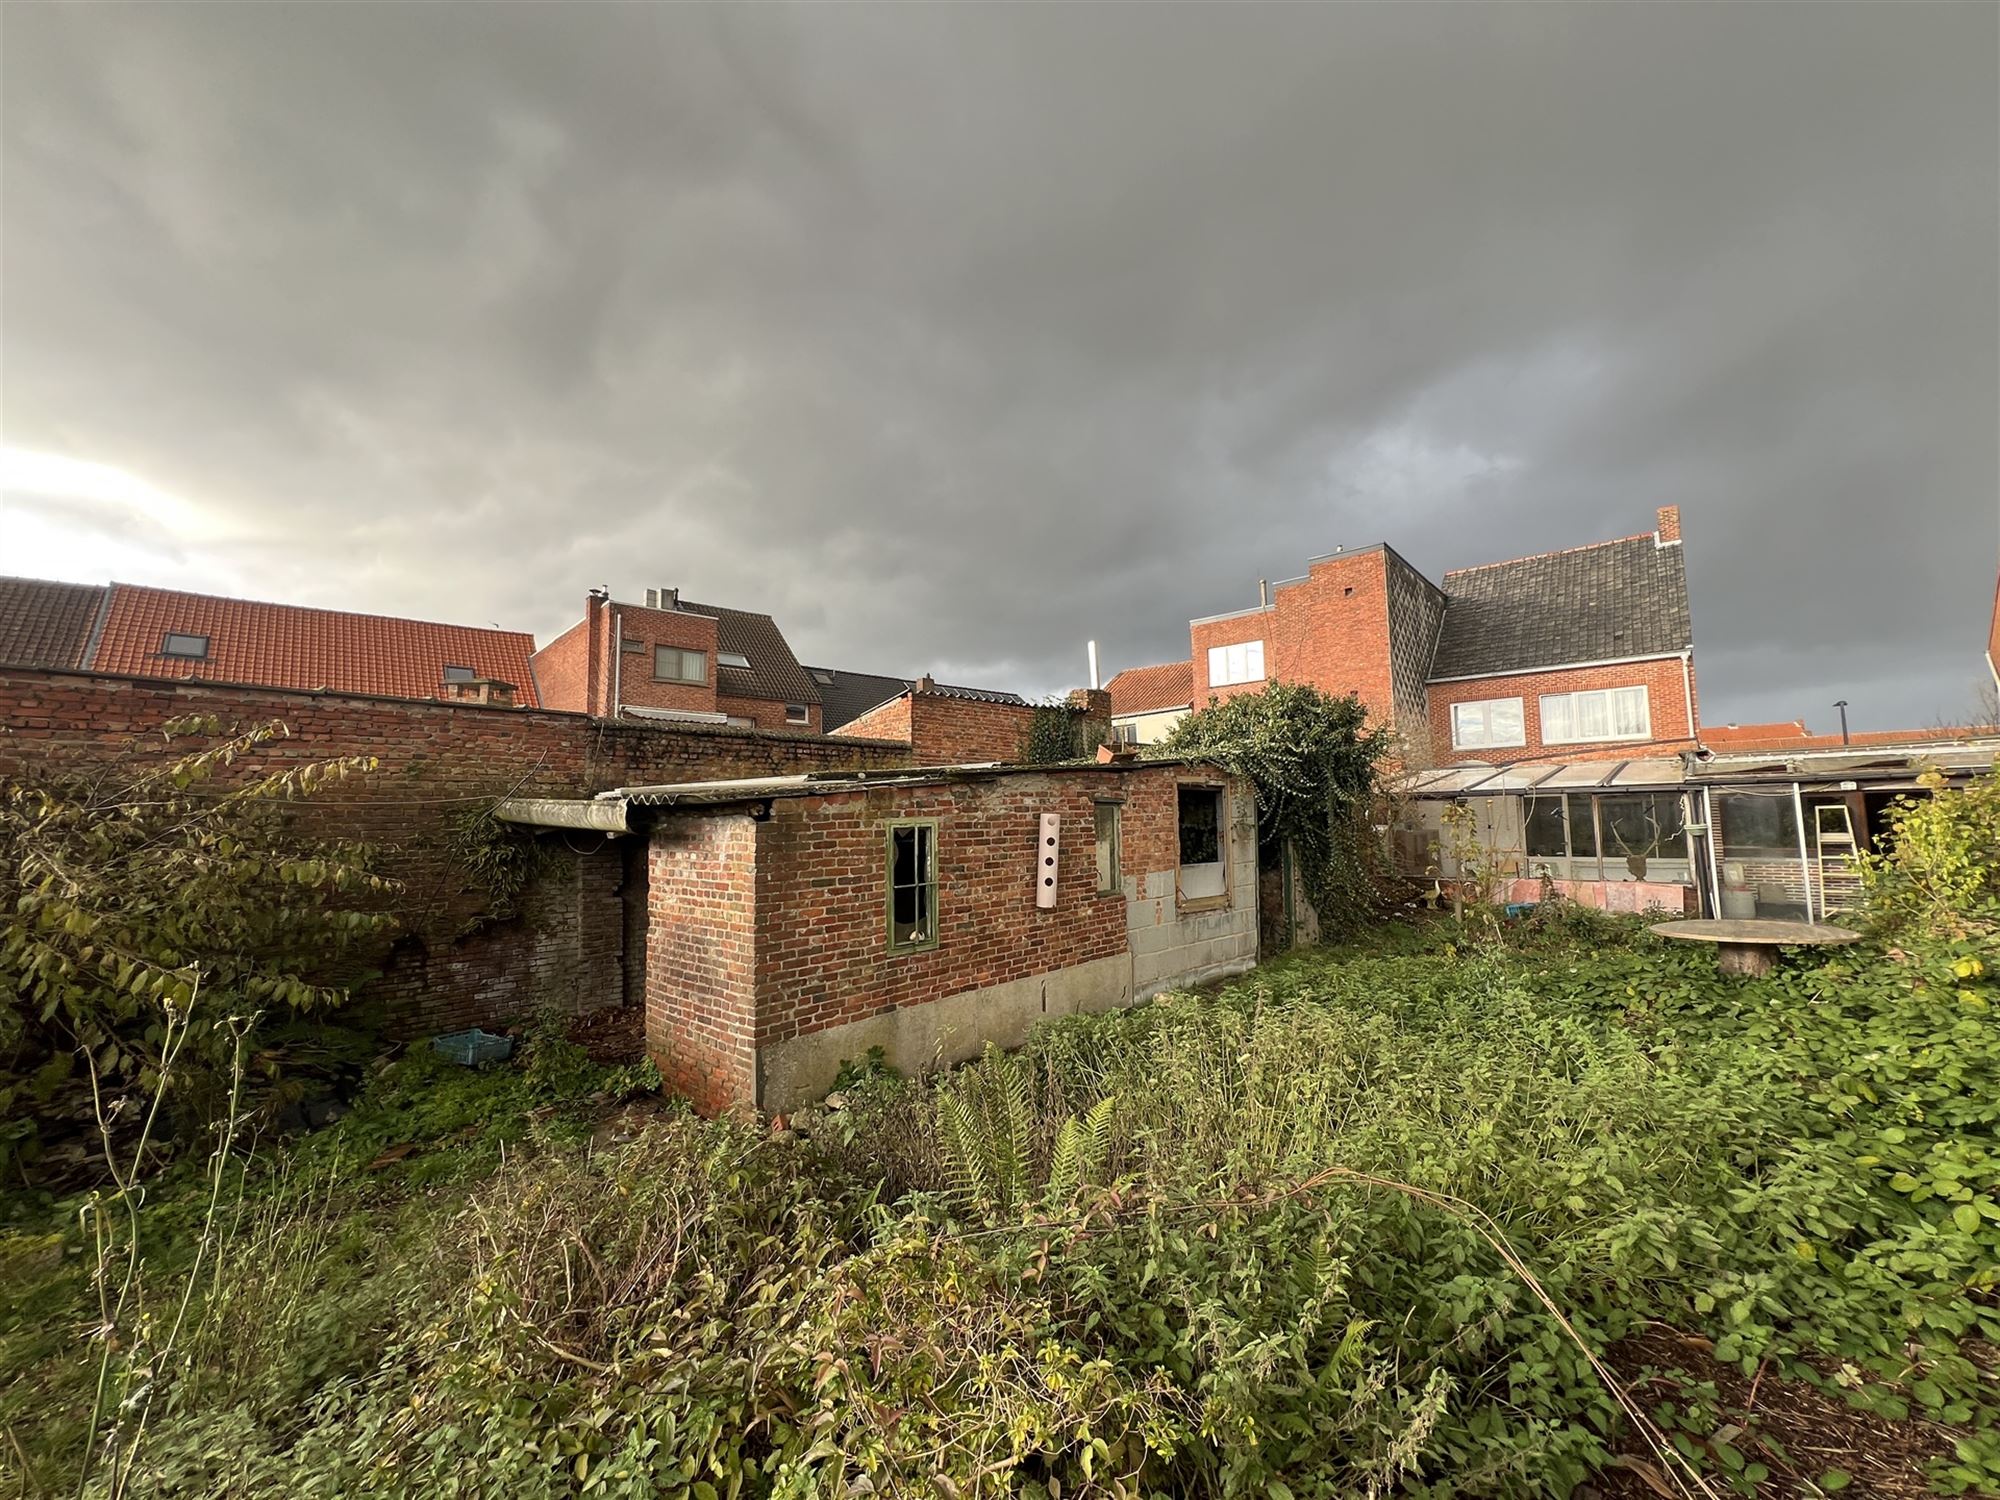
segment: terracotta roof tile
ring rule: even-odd
[[[91,633],[99,616],[106,593],[105,587],[23,578],[0,578],[0,662],[33,667],[77,668],[83,665]]]
[[[1111,696],[1114,716],[1191,706],[1193,692],[1192,660],[1184,660],[1145,667],[1127,669],[1114,675],[1105,686]]]
[[[104,628],[91,664],[97,671],[420,699],[441,697],[445,667],[465,667],[475,676],[514,684],[517,704],[533,707],[538,701],[528,662],[535,645],[527,633],[219,597],[114,583]],[[162,655],[163,641],[169,632],[208,638],[207,655],[199,660]]]

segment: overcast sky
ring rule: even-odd
[[[775,615],[806,661],[1042,692],[1079,682],[1090,635],[1111,669],[1186,655],[1188,618],[1254,603],[1257,578],[1298,575],[1310,555],[1386,539],[1427,572],[1649,530],[1657,504],[1682,506],[1706,720],[1803,718],[1825,730],[1844,696],[1859,728],[1928,723],[1971,707],[2000,545],[2000,8],[1967,6],[761,8],[9,5],[0,9],[0,429],[7,451],[0,573],[146,582],[557,633],[599,582],[630,598],[652,584]]]

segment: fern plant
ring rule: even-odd
[[[1049,1211],[1074,1197],[1079,1188],[1101,1176],[1109,1156],[1109,1134],[1116,1100],[1103,1098],[1081,1116],[1067,1116],[1054,1132],[1047,1156],[1046,1172],[1039,1170],[1034,1090],[1037,1070],[1031,1059],[1005,1052],[989,1041],[978,1064],[959,1071],[940,1082],[939,1113],[943,1128],[943,1161],[951,1194],[967,1207],[990,1218],[1010,1215],[1038,1200]]]

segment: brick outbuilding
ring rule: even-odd
[[[646,844],[645,988],[647,1047],[671,1086],[708,1112],[746,1107],[785,1111],[827,1091],[844,1059],[861,1059],[875,1046],[906,1071],[976,1055],[988,1041],[1015,1046],[1041,1018],[1127,1005],[1169,987],[1244,971],[1257,960],[1256,808],[1250,784],[1203,765],[1179,762],[1120,762],[1063,768],[979,767],[759,779],[623,789],[560,816],[611,813]]]

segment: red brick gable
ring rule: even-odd
[[[540,703],[528,661],[535,646],[527,633],[228,598],[114,583],[102,633],[88,666],[97,672],[412,699],[443,697],[445,666],[464,667],[475,676],[514,684],[517,704],[532,708]],[[163,641],[169,632],[208,638],[207,656],[197,659],[162,655]]]

